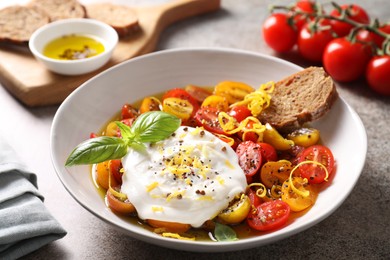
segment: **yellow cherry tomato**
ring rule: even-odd
[[[220,111],[228,111],[229,107],[229,104],[226,98],[222,96],[214,95],[210,95],[203,101],[201,106],[204,107],[214,107],[218,109]]]
[[[229,104],[232,104],[237,102],[243,100],[246,95],[254,91],[255,91],[255,89],[245,83],[228,81],[223,81],[225,82],[221,82],[215,86],[214,93],[216,95],[222,96],[226,98]]]
[[[312,128],[300,128],[287,135],[287,139],[292,140],[295,144],[300,146],[307,147],[317,144],[320,138],[320,134],[319,130]]]
[[[148,97],[144,98],[141,104],[140,109],[140,113],[143,113],[151,111],[157,111],[161,110],[161,104],[160,100],[154,97]]]
[[[290,206],[291,210],[296,212],[301,211],[313,205],[315,201],[316,195],[311,187],[308,183],[306,179],[299,177],[294,177],[289,179],[284,182],[282,186],[281,193],[282,200]],[[294,191],[292,184],[300,193],[304,193],[309,191],[308,196],[304,196]]]
[[[228,224],[237,224],[243,221],[247,216],[251,208],[251,204],[250,200],[248,196],[244,194],[242,194],[239,200],[236,201],[227,208],[222,211],[218,216],[219,219]]]
[[[118,134],[118,128],[117,124],[113,121],[109,123],[106,128],[104,134],[106,136],[117,136]]]
[[[169,98],[165,98],[163,101],[163,111],[171,114],[174,115],[183,120],[185,120],[189,119],[193,111],[193,107],[191,103],[187,100],[182,99],[178,98],[170,97]]]
[[[267,122],[265,126],[266,128],[263,134],[263,140],[265,143],[269,143],[271,145],[277,150],[287,150],[291,148],[294,144],[295,143],[291,140],[286,139],[282,136],[280,134],[277,130],[270,125]]]
[[[110,175],[109,166],[109,161],[104,161],[106,162],[103,162],[96,164],[96,181],[98,185],[107,190],[109,187],[109,173]]]
[[[262,182],[267,188],[271,188],[275,185],[282,185],[289,177],[291,171],[293,167],[292,166],[291,162],[286,160],[281,160],[277,161],[271,161],[267,162],[262,166],[260,176]]]

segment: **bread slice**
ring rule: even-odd
[[[108,3],[99,3],[97,4],[91,4],[86,6],[87,17],[94,19],[99,20],[113,27],[117,32],[120,37],[124,37],[129,35],[133,32],[139,29],[138,18],[136,13],[133,8],[126,6],[116,5]]]
[[[323,116],[331,107],[338,96],[335,85],[330,76],[326,73],[322,67],[309,67],[299,72],[289,76],[276,83],[272,96],[270,106],[261,113],[259,118],[262,123],[268,123],[281,132],[287,132],[293,129],[301,126],[305,123],[316,120]]]
[[[83,5],[76,0],[32,0],[29,4],[29,6],[41,8],[43,10],[49,15],[51,21],[53,21],[70,18],[86,18],[86,11]]]
[[[17,5],[13,5],[0,10],[0,42],[6,42],[20,44],[26,44],[29,40],[31,35],[35,30],[44,25],[50,22],[49,16],[42,10],[38,8],[34,7],[29,7]]]

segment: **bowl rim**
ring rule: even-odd
[[[302,67],[296,65],[290,62],[271,56],[250,51],[229,48],[211,47],[196,47],[194,48],[178,48],[160,51],[140,56],[116,65],[100,73],[87,81],[69,95],[61,105],[54,116],[50,137],[51,159],[57,175],[66,189],[76,201],[91,213],[105,222],[110,224],[115,228],[138,239],[149,243],[156,244],[155,240],[161,242],[158,245],[174,249],[190,251],[215,252],[225,252],[246,249],[267,244],[272,243],[291,236],[310,228],[326,218],[339,208],[352,191],[362,172],[365,162],[367,151],[367,135],[363,123],[358,115],[349,104],[348,105],[340,95],[336,103],[342,106],[351,116],[353,120],[359,124],[359,134],[362,138],[363,147],[362,152],[364,159],[359,161],[357,168],[359,172],[354,182],[350,185],[350,189],[341,196],[337,204],[325,209],[325,213],[321,213],[319,217],[297,227],[297,228],[273,235],[269,233],[262,235],[262,238],[266,237],[267,242],[258,241],[257,237],[246,238],[238,241],[230,242],[197,241],[191,242],[180,240],[171,240],[167,241],[167,238],[156,236],[151,232],[140,234],[133,230],[126,228],[119,224],[104,218],[92,210],[76,197],[76,196],[65,183],[61,175],[61,167],[58,167],[54,155],[53,144],[55,140],[53,134],[63,108],[67,106],[67,100],[76,95],[87,86],[89,90],[93,86],[92,82],[107,74],[119,67],[124,66],[128,63],[136,62],[140,59],[149,59],[159,55],[165,55],[173,53],[188,52],[226,52],[232,54],[256,56],[263,59],[270,60],[289,66],[298,70],[302,70]],[[184,247],[189,245],[189,248]]]
[[[115,48],[119,41],[119,37],[117,33],[114,28],[107,24],[101,21],[95,19],[89,18],[69,18],[65,19],[59,20],[46,24],[34,31],[30,38],[28,45],[30,50],[34,56],[46,62],[48,62],[67,65],[68,64],[74,65],[79,63],[92,62],[100,58],[104,55],[110,54]],[[97,26],[103,29],[110,34],[110,40],[108,41],[100,37],[96,37],[103,40],[102,44],[103,44],[105,48],[103,52],[97,55],[90,57],[86,59],[70,60],[62,60],[50,58],[46,56],[36,48],[36,42],[43,33],[56,27],[67,25],[71,26],[71,25],[75,26],[77,24],[88,24]],[[92,33],[88,34],[95,37],[97,36]],[[47,43],[52,39],[48,39],[46,43]]]

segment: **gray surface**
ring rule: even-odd
[[[0,88],[0,115],[1,123],[0,134],[4,135],[29,167],[38,174],[38,182],[41,193],[46,197],[45,203],[50,212],[55,216],[69,233],[65,238],[50,244],[26,257],[25,259],[151,259],[197,259],[207,257],[219,259],[273,259],[277,258],[294,259],[334,258],[339,259],[384,259],[390,257],[390,165],[389,160],[390,150],[389,146],[390,132],[390,98],[385,98],[372,93],[363,81],[341,86],[337,86],[342,97],[357,111],[367,130],[369,147],[365,166],[360,179],[352,193],[336,212],[319,224],[299,234],[270,245],[238,252],[207,254],[183,252],[158,247],[127,237],[95,217],[75,202],[62,186],[55,173],[50,162],[49,145],[50,126],[57,106],[31,109],[25,107],[13,98],[4,88]],[[158,50],[181,47],[214,46],[237,48],[268,54],[275,55],[264,43],[261,38],[261,24],[267,14],[267,7],[272,1],[250,0],[241,1],[235,0],[225,0],[220,12],[183,21],[168,28],[161,37]],[[372,17],[377,17],[384,21],[390,19],[390,2],[386,0],[367,1],[355,0],[354,3],[358,3],[367,9]],[[293,54],[281,58],[293,61],[303,66],[308,65]],[[274,1],[274,3],[289,3],[289,1]]]

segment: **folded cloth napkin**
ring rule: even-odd
[[[25,165],[21,163],[13,149],[0,137],[0,259],[15,259],[30,253],[51,242],[65,236],[66,232],[54,217],[49,212],[43,203],[44,198],[39,192],[37,188],[37,176],[33,173],[29,172]]]

